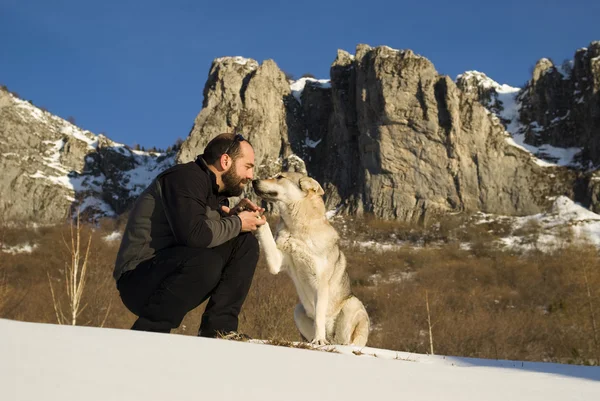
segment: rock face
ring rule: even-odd
[[[521,107],[520,120],[523,125],[527,143],[537,146],[542,143],[560,147],[579,147],[583,149],[579,159],[586,167],[599,165],[600,161],[600,42],[592,42],[588,47],[577,50],[573,60],[569,60],[558,66],[548,59],[540,59],[534,68],[533,76],[520,96]]]
[[[302,132],[302,125],[299,119],[299,106],[292,96],[289,83],[284,74],[271,59],[260,65],[254,60],[237,57],[226,57],[213,61],[204,92],[204,101],[202,110],[196,118],[190,135],[184,143],[177,157],[177,162],[181,163],[193,160],[201,153],[208,142],[216,135],[226,132],[242,133],[254,145],[258,175],[266,176],[281,170],[283,164],[288,163],[293,164],[289,157],[294,155],[293,149],[300,146],[300,136]]]
[[[567,60],[559,66],[545,58],[538,61],[533,71],[531,79],[522,90],[499,85],[480,73],[470,72],[458,77],[457,84],[462,91],[472,97],[498,116],[515,138],[519,138],[535,155],[547,161],[568,166],[575,200],[583,204],[596,212],[600,212],[600,188],[597,170],[600,153],[600,42],[592,42],[589,47],[577,50],[573,60]],[[503,109],[503,100],[514,103],[511,110]]]
[[[545,204],[545,198],[554,184],[545,172],[531,160],[531,155],[508,143],[504,127],[477,102],[462,93],[450,78],[438,74],[431,62],[409,50],[399,51],[384,47],[372,49],[366,46],[358,46],[354,64],[356,71],[355,101],[359,135],[358,140],[359,157],[364,174],[364,208],[379,217],[411,221],[425,220],[430,216],[443,213],[481,210],[486,212],[504,214],[526,214],[538,212]]]
[[[112,216],[123,212],[144,188],[158,171],[173,164],[175,155],[167,156],[133,151],[104,137],[82,130],[68,122],[15,97],[5,90],[0,90],[0,166],[2,173],[0,177],[0,221],[5,223],[20,222],[48,224],[63,220],[78,208],[89,217]]]
[[[218,59],[213,63],[205,91],[205,102],[188,140],[184,143],[178,161],[191,160],[213,136],[221,132],[242,132],[254,143],[263,176],[275,173],[292,153],[304,159],[308,173],[320,181],[326,192],[327,205],[354,214],[371,213],[380,218],[423,222],[436,215],[450,212],[481,211],[511,215],[537,213],[547,205],[547,197],[555,193],[572,194],[568,171],[559,169],[551,174],[534,162],[531,154],[508,143],[509,136],[500,121],[478,102],[479,98],[462,92],[452,80],[437,73],[431,62],[409,50],[400,51],[384,47],[372,48],[359,44],[355,56],[340,50],[331,68],[331,81],[329,85],[313,80],[306,80],[300,93],[290,96],[290,87],[283,74],[271,60],[259,65],[256,61],[237,58]]]
[[[565,195],[600,211],[600,178],[588,167],[597,165],[600,158],[598,135],[600,131],[600,41],[576,52],[574,61],[559,68],[546,59],[538,61],[531,80],[523,90],[497,84],[481,73],[471,72],[459,76],[456,82],[439,74],[429,60],[410,51],[358,45],[355,55],[340,50],[331,67],[329,81],[306,78],[290,83],[272,59],[263,62],[237,57],[227,57],[214,60],[205,86],[203,106],[177,156],[138,152],[76,127],[0,90],[0,165],[3,171],[0,193],[0,219],[51,222],[62,219],[70,205],[80,205],[96,216],[125,212],[135,198],[163,168],[195,159],[213,137],[222,132],[240,132],[255,145],[257,177],[268,177],[282,170],[306,171],[324,186],[327,206],[342,213],[359,214],[367,213],[382,218],[424,223],[441,214],[478,211],[510,215],[523,215],[542,212],[556,195]],[[553,159],[548,154],[551,145],[570,156]]]

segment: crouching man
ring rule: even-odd
[[[159,174],[137,200],[130,214],[117,257],[113,275],[124,305],[138,317],[131,329],[166,333],[179,326],[187,313],[208,299],[198,335],[207,337],[235,333],[238,328],[238,316],[250,287],[259,255],[258,243],[252,232],[266,222],[260,215],[263,210],[245,198],[232,210],[225,206],[227,197],[241,195],[244,188],[253,178],[254,151],[250,143],[239,134],[220,134],[208,143],[203,153],[193,162],[177,165]]]

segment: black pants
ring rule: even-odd
[[[243,233],[237,237],[219,246],[212,248],[173,247],[159,251],[154,258],[139,265],[133,270],[126,272],[119,278],[117,285],[122,301],[128,309],[139,317],[132,327],[133,330],[160,332],[169,332],[180,325],[185,315],[210,297],[202,318],[199,335],[213,338],[220,332],[237,331],[239,313],[250,288],[259,254],[258,242],[253,234]]]

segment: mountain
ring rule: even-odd
[[[95,135],[16,97],[6,90],[0,90],[0,167],[2,171],[0,178],[0,221],[9,222],[50,223],[59,221],[77,208],[92,218],[117,215],[125,211],[159,171],[174,164],[175,154],[166,154],[138,151],[112,141],[103,135]]]
[[[340,49],[331,67],[329,79],[304,78],[290,82],[272,59],[262,63],[238,56],[214,59],[204,90],[204,101],[190,133],[176,155],[134,151],[103,136],[84,131],[0,90],[0,162],[6,171],[0,191],[0,215],[6,221],[57,222],[71,204],[80,205],[96,216],[122,214],[154,175],[171,164],[191,161],[218,132],[240,132],[253,143],[256,152],[258,177],[267,177],[283,169],[308,172],[325,187],[327,208],[354,215],[368,213],[381,218],[424,223],[447,213],[480,212],[518,216],[547,212],[556,196],[566,196],[594,211],[600,211],[600,186],[596,171],[600,157],[598,134],[600,127],[600,42],[592,42],[587,48],[577,50],[573,59],[558,67],[545,58],[536,63],[531,80],[521,89],[498,84],[481,72],[469,71],[453,79],[438,73],[430,61],[412,51],[358,45],[354,55]]]

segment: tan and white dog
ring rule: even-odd
[[[318,182],[308,176],[298,173],[281,173],[274,178],[254,181],[253,186],[256,194],[266,201],[275,203],[279,208],[281,219],[276,231],[276,240],[268,224],[263,225],[255,232],[265,255],[269,270],[273,275],[285,270],[293,281],[300,300],[294,311],[294,320],[303,337],[315,344],[350,344],[364,346],[367,342],[369,331],[369,317],[361,301],[352,295],[349,278],[346,269],[346,259],[339,247],[339,235],[327,220],[322,196],[324,192]]]

